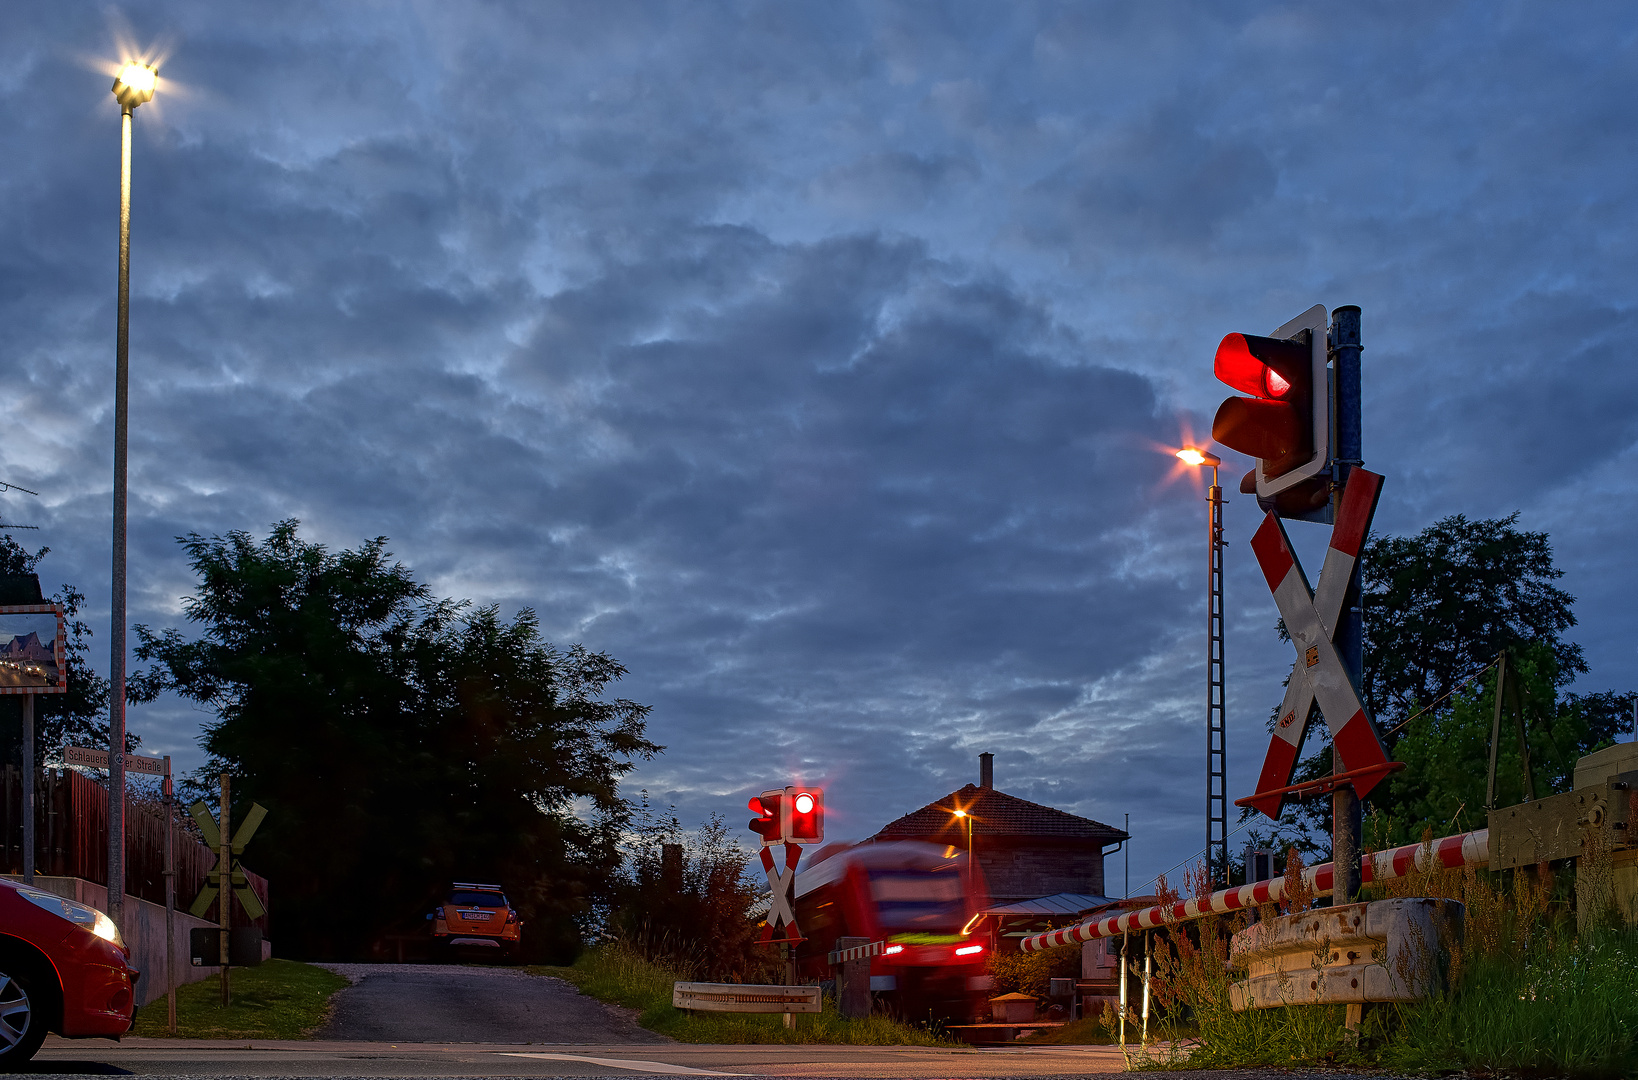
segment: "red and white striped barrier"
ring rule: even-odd
[[[1020,945],[1024,951],[1036,951],[1154,927],[1279,902],[1285,891],[1284,876],[1249,885],[1217,892],[1206,897],[1150,907],[1099,919],[1089,919],[1075,925],[1025,938]],[[1488,828],[1432,841],[1430,860],[1427,847],[1421,844],[1408,845],[1373,854],[1362,860],[1362,882],[1367,884],[1405,877],[1414,872],[1443,868],[1488,867]],[[1328,862],[1305,869],[1302,875],[1310,892],[1318,896],[1331,895],[1333,884],[1333,865]]]
[[[861,959],[882,955],[887,944],[883,941],[878,941],[866,945],[854,947],[844,950],[831,951],[828,955],[829,964],[835,965]]]

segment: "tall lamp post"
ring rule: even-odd
[[[1218,474],[1219,458],[1198,448],[1186,447],[1175,455],[1191,467],[1210,466],[1211,481],[1208,491],[1208,549],[1207,748],[1207,828],[1206,863],[1209,879],[1213,884],[1227,886],[1229,882],[1226,775],[1226,718],[1224,692],[1223,551],[1222,494]]]
[[[111,88],[122,109],[121,138],[119,246],[116,358],[114,477],[112,540],[112,590],[110,648],[110,721],[108,843],[108,914],[116,926],[121,925],[125,882],[124,818],[125,801],[126,605],[127,517],[129,251],[132,126],[134,109],[152,99],[157,85],[157,69],[134,60],[123,65]]]

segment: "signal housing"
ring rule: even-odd
[[[1316,305],[1267,336],[1229,334],[1221,341],[1213,361],[1217,378],[1250,397],[1229,397],[1219,407],[1212,426],[1213,439],[1256,459],[1256,467],[1241,483],[1242,492],[1257,494],[1259,506],[1284,518],[1326,522],[1331,521],[1332,439],[1335,411],[1333,386],[1328,363],[1326,308]]]

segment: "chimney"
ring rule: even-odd
[[[979,755],[980,771],[980,789],[993,789],[993,753],[986,752]]]
[[[683,844],[661,844],[661,887],[675,897],[682,892],[684,872]]]

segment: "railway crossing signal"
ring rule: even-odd
[[[788,809],[788,827],[785,840],[792,844],[811,844],[823,842],[824,836],[823,790],[818,788],[793,787],[786,789]]]
[[[1249,397],[1232,396],[1222,403],[1213,420],[1212,439],[1256,459],[1256,467],[1241,481],[1241,492],[1256,495],[1261,507],[1285,518],[1329,522],[1335,401],[1329,370],[1326,308],[1318,304],[1267,336],[1228,334],[1218,346],[1214,360],[1215,377]]]
[[[749,808],[758,815],[749,822],[749,828],[762,838],[760,858],[770,885],[770,908],[760,941],[793,943],[802,940],[794,912],[794,879],[802,845],[820,843],[824,837],[823,788],[793,785],[764,792],[748,801]],[[773,848],[784,846],[783,870],[778,868]]]
[[[764,847],[791,844],[803,845],[821,843],[824,837],[823,789],[817,787],[789,786],[782,789],[768,790],[749,800],[748,808],[758,815],[747,826],[760,836]]]
[[[1277,515],[1270,511],[1251,543],[1298,654],[1254,795],[1236,801],[1236,805],[1251,806],[1277,820],[1286,797],[1294,792],[1289,786],[1315,706],[1322,711],[1344,771],[1321,782],[1334,785],[1346,775],[1361,798],[1394,769],[1350,673],[1334,642],[1351,578],[1380,496],[1382,476],[1354,467],[1345,488],[1316,590],[1311,590]]]
[[[785,793],[783,789],[766,791],[759,796],[749,800],[748,807],[759,816],[749,822],[749,828],[760,836],[764,847],[781,844],[784,840],[785,826],[782,809],[783,798]]]
[[[250,918],[254,920],[265,914],[265,908],[252,888],[238,859],[268,812],[260,804],[254,804],[226,847],[233,855],[229,878],[231,889]],[[189,908],[189,914],[201,919],[218,895],[223,846],[221,833],[206,804],[201,801],[188,806],[188,812],[199,828],[207,846],[219,854],[217,867],[208,872],[205,883]]]
[[[760,939],[764,943],[794,943],[803,940],[794,911],[794,882],[797,863],[800,857],[801,847],[795,844],[786,844],[785,849],[784,869],[778,869],[772,849],[764,846],[759,854],[770,885],[770,909]]]

